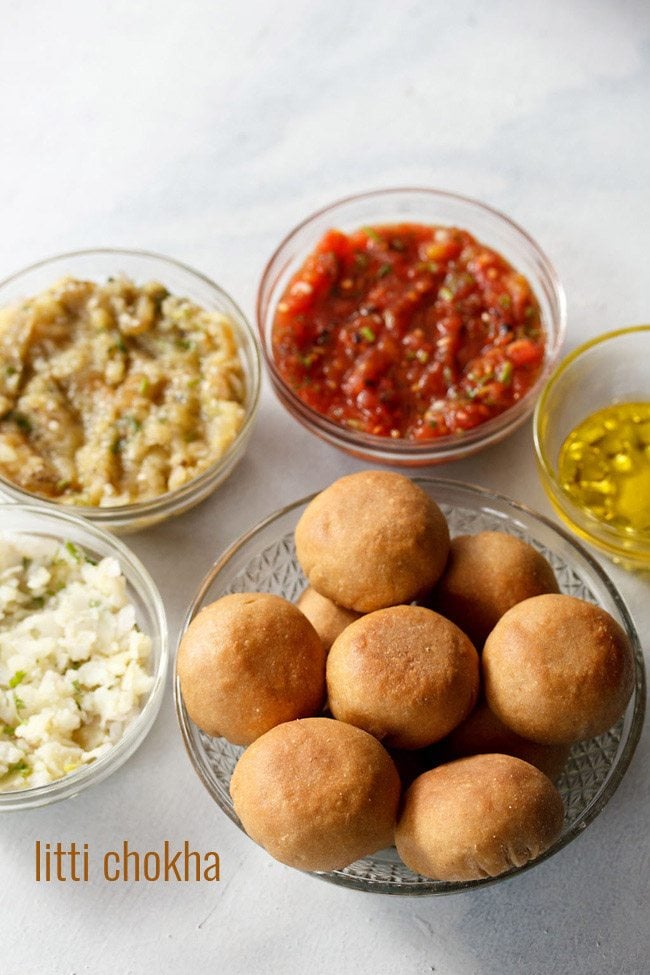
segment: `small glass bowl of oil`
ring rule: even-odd
[[[551,376],[537,404],[534,420],[534,440],[541,480],[554,508],[572,530],[626,567],[650,569],[650,325],[641,325],[606,333],[582,345],[566,357]]]

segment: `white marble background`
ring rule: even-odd
[[[474,195],[509,213],[532,233],[555,261],[570,300],[568,348],[610,327],[647,321],[650,238],[650,7],[645,0],[525,0],[397,2],[232,2],[186,1],[0,0],[0,277],[52,253],[92,245],[145,247],[177,257],[213,276],[252,314],[255,288],[266,259],[285,231],[310,211],[352,191],[398,184],[427,184]],[[632,975],[647,972],[650,946],[648,919],[650,753],[646,734],[619,792],[585,834],[552,860],[501,886],[447,898],[413,900],[365,895],[327,885],[276,864],[242,835],[212,804],[185,757],[168,692],[159,721],[138,754],[110,779],[74,800],[40,811],[3,817],[0,833],[0,971],[5,975],[144,975],[148,973],[367,973],[371,975],[547,975]],[[361,465],[312,439],[274,403],[267,385],[251,450],[230,483],[197,511],[131,541],[162,587],[173,634],[197,583],[221,549],[261,516]],[[221,852],[223,881],[217,885],[34,884],[33,841],[89,841],[94,852],[108,849],[124,837],[140,850],[157,849],[165,838]],[[435,472],[492,486],[549,513],[534,467],[529,426],[487,454]],[[648,646],[650,584],[612,569]]]

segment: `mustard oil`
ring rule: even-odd
[[[585,418],[568,436],[561,447],[558,463],[558,475],[562,488],[578,506],[600,520],[626,532],[650,533],[650,402],[615,403]]]

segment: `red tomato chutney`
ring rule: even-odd
[[[372,435],[415,440],[429,440],[471,429],[508,409],[524,396],[536,379],[543,361],[545,341],[538,303],[526,278],[515,270],[500,254],[480,243],[467,230],[405,223],[362,228],[350,234],[329,230],[292,279],[277,306],[272,332],[273,357],[280,376],[304,403],[336,424]]]

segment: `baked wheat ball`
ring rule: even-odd
[[[557,789],[545,775],[531,765],[512,756],[488,754],[460,759],[423,774],[408,788],[396,832],[396,844],[399,855],[411,870],[431,878],[446,881],[470,881],[498,875],[535,859],[551,846],[562,830],[563,804]]]
[[[537,550],[517,537],[499,531],[486,531],[478,534],[457,536],[451,541],[449,557],[445,570],[431,597],[430,605],[462,628],[478,648],[482,647],[488,635],[505,612],[520,601],[540,594],[560,592],[551,566]]]
[[[400,792],[400,780],[394,764],[385,750],[376,739],[359,729],[328,718],[312,718],[282,724],[263,735],[244,752],[233,773],[230,788],[235,810],[249,836],[281,862],[303,870],[323,871],[343,868],[358,859],[392,844]]]
[[[345,629],[332,646],[327,661],[327,685],[330,710],[336,718],[364,729],[390,747],[402,749],[419,749],[441,739],[465,718],[475,704],[479,683],[479,663],[476,651],[467,636],[452,623],[429,609],[418,606],[396,606],[365,615]]]
[[[553,781],[557,781],[565,766],[570,752],[569,745],[544,745],[523,738],[504,725],[489,708],[485,702],[480,702],[466,720],[453,730],[443,744],[449,760],[478,754],[499,753],[519,758],[536,767]]]
[[[337,605],[330,599],[320,595],[313,587],[308,587],[301,595],[296,604],[312,624],[322,640],[325,650],[329,650],[334,641],[347,626],[359,618],[360,614],[356,612]]]
[[[261,593],[242,593],[225,596],[206,607],[195,617],[183,638],[178,651],[177,670],[183,697],[189,716],[206,734],[223,737],[236,744],[247,745],[274,726],[295,718],[310,716],[319,711],[324,701],[325,651],[318,635],[309,621],[293,604],[278,596]]]
[[[312,500],[299,520],[295,534],[297,557],[312,587],[338,605],[363,613],[410,601],[433,586],[443,571],[449,548],[449,534],[446,519],[438,507],[421,488],[402,475],[384,471],[363,471],[339,479]]]
[[[624,713],[634,685],[634,662],[632,649],[624,631],[606,611],[585,601],[566,595],[547,594],[534,597],[517,604],[505,614],[487,639],[483,654],[483,670],[486,699],[491,710],[509,727],[523,737],[545,744],[568,744],[598,735],[609,729]]]

